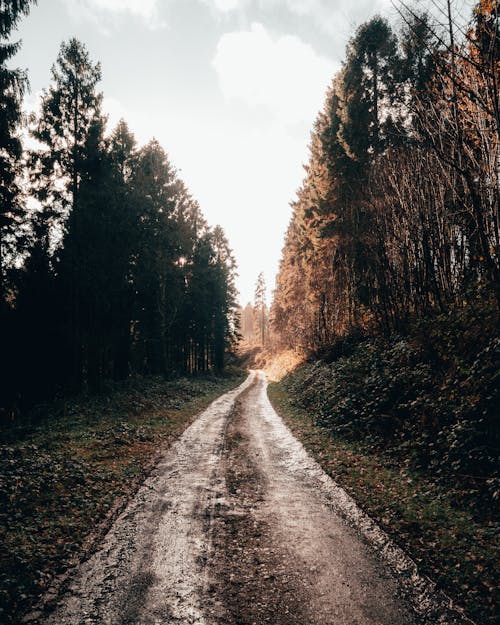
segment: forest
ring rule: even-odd
[[[498,622],[488,590],[476,580],[489,569],[494,580],[495,555],[489,564],[486,545],[480,572],[473,569],[474,556],[464,545],[477,547],[484,539],[483,528],[496,527],[500,489],[498,458],[500,446],[500,337],[498,332],[500,307],[500,99],[500,45],[498,4],[491,0],[479,1],[465,27],[450,2],[436,2],[437,18],[400,3],[400,28],[377,16],[359,27],[350,40],[341,69],[333,79],[313,128],[304,180],[294,201],[270,313],[272,350],[285,362],[303,362],[280,382],[280,395],[290,397],[291,406],[331,438],[333,469],[380,520],[410,543],[424,561],[441,560],[430,573],[466,604],[482,623]],[[390,504],[386,489],[375,505],[372,500],[383,479],[373,467],[382,460],[390,470],[420,477],[423,492],[433,492],[433,511],[415,491],[403,494],[399,478],[398,495]],[[450,509],[467,511],[482,528],[466,540],[462,530],[454,530],[449,511],[439,521],[438,500],[450,502]],[[446,538],[430,528],[442,523],[464,547],[461,557],[450,552]],[[318,462],[325,463],[324,438],[313,432]],[[374,480],[366,487],[364,472]],[[453,570],[445,565],[456,557]],[[337,444],[347,446],[340,454]]]
[[[500,113],[498,96],[500,52],[496,3],[484,0],[476,6],[470,27],[460,30],[450,11],[448,37],[428,15],[405,10],[402,30],[395,33],[387,21],[378,16],[361,26],[349,43],[341,72],[335,76],[312,133],[306,176],[294,202],[271,311],[275,347],[311,353],[329,367],[333,388],[320,411],[322,421],[350,436],[370,436],[379,441],[392,440],[400,444],[410,436],[423,464],[446,462],[450,471],[490,478],[499,444],[497,413],[500,291],[499,184]],[[332,370],[348,357],[354,358],[340,380]],[[487,481],[492,496],[498,498],[498,482]],[[430,440],[439,449],[429,450]]]
[[[299,438],[325,485],[331,477],[406,555],[455,613],[485,625],[498,625],[498,530],[500,422],[500,26],[497,0],[479,0],[467,17],[459,14],[451,0],[432,0],[432,13],[421,11],[418,3],[396,2],[397,21],[376,15],[355,30],[312,129],[303,181],[294,198],[271,305],[267,304],[264,271],[257,276],[253,303],[238,305],[236,260],[221,226],[211,227],[165,150],[155,138],[140,147],[124,118],[113,129],[103,111],[102,68],[84,42],[72,37],[62,42],[36,111],[25,111],[30,76],[16,66],[16,30],[37,0],[0,2],[0,621],[15,625],[35,607],[32,623],[45,623],[79,565],[102,553],[98,547],[109,530],[119,553],[141,555],[140,570],[129,571],[120,558],[109,566],[133,600],[132,611],[105,614],[121,623],[148,622],[147,601],[159,580],[177,599],[162,614],[174,615],[180,595],[192,616],[194,591],[176,592],[185,570],[166,580],[147,568],[156,557],[148,530],[175,516],[159,542],[165,550],[178,547],[182,566],[200,548],[192,566],[202,608],[233,606],[232,623],[256,622],[264,607],[276,623],[290,623],[289,597],[302,609],[317,588],[339,595],[330,578],[319,584],[324,562],[294,570],[301,558],[288,555],[312,536],[307,556],[323,558],[331,520],[319,490],[300,474],[303,459],[285,456]],[[112,533],[129,501],[135,506],[128,515],[148,539],[134,551],[128,530]],[[136,495],[152,474],[170,488],[170,499],[154,500],[161,488]],[[95,604],[103,611],[117,593],[108,591],[106,576]],[[293,514],[302,496],[307,521],[286,526]],[[434,618],[432,611],[422,623],[473,622]],[[249,603],[252,617],[240,617],[241,601]],[[271,541],[271,531],[293,539]],[[321,513],[307,515],[311,501]],[[348,591],[348,609],[358,610]],[[216,579],[206,597],[209,575]],[[342,561],[333,547],[329,559]]]
[[[277,335],[285,346],[318,350],[330,344],[354,327],[382,332],[403,331],[414,321],[449,311],[453,305],[464,307],[479,299],[496,310],[500,308],[499,274],[498,163],[500,116],[498,90],[498,20],[496,3],[484,0],[475,8],[472,26],[465,32],[453,32],[457,27],[450,14],[449,38],[427,16],[405,11],[403,29],[396,34],[385,19],[377,17],[360,27],[350,42],[341,72],[335,76],[313,130],[305,179],[293,205],[293,216],[288,230],[274,302],[273,316]]]
[[[162,146],[154,139],[139,149],[125,120],[110,130],[102,110],[101,69],[83,43],[73,38],[63,42],[52,69],[52,83],[43,91],[39,111],[26,115],[22,101],[29,84],[26,72],[10,68],[20,44],[8,42],[20,19],[29,12],[31,1],[3,2],[0,17],[0,99],[1,119],[0,126],[1,228],[0,309],[2,381],[1,418],[7,422],[32,404],[58,395],[99,390],[105,380],[122,380],[133,374],[169,374],[223,369],[226,349],[234,344],[237,334],[235,261],[222,228],[209,226]]]

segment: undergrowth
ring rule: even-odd
[[[288,422],[321,464],[387,529],[413,554],[423,570],[451,595],[459,600],[478,623],[491,625],[498,622],[495,599],[498,582],[498,506],[500,498],[498,454],[500,446],[500,339],[494,320],[487,310],[479,311],[470,308],[456,310],[437,318],[423,322],[403,335],[384,337],[352,335],[323,351],[321,358],[302,364],[279,383],[270,387],[270,396]]]
[[[492,521],[477,519],[472,509],[458,506],[454,494],[445,487],[389,457],[379,454],[357,442],[349,442],[333,436],[315,423],[312,413],[300,407],[292,400],[285,380],[269,385],[269,396],[274,406],[295,435],[327,473],[351,495],[358,503],[417,563],[421,572],[429,576],[436,584],[437,589],[441,589],[458,602],[478,625],[496,625],[498,621],[498,572],[499,552],[497,538],[498,526]]]
[[[412,334],[339,341],[331,356],[301,365],[287,378],[286,386],[295,402],[313,413],[315,423],[343,440],[362,443],[365,448],[391,456],[409,468],[417,470],[453,489],[461,504],[472,506],[481,517],[491,517],[497,513],[500,500],[500,481],[498,471],[500,443],[500,335],[485,324],[479,333],[466,331],[467,317],[461,319],[447,315],[418,326]]]

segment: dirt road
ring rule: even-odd
[[[419,623],[407,603],[408,593],[370,544],[380,542],[377,529],[303,451],[271,407],[267,399],[265,378],[262,373],[252,373],[243,385],[219,398],[190,426],[163,459],[107,535],[99,551],[81,567],[55,612],[43,622],[47,625],[158,625],[162,624],[233,625],[412,625]],[[408,587],[414,571],[401,566]],[[377,551],[390,552],[392,547],[385,543]],[[358,523],[351,522],[359,512]]]

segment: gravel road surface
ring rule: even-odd
[[[46,625],[164,625],[169,624],[226,625],[414,625],[423,622],[410,607],[409,594],[400,578],[412,579],[407,568],[395,575],[376,547],[377,528],[362,532],[342,511],[355,505],[321,470],[287,429],[267,400],[265,376],[253,371],[241,386],[214,401],[163,455],[157,467],[107,534],[99,550],[80,567],[54,612],[42,622]],[[461,619],[446,621],[433,615],[434,623],[462,623]],[[371,530],[376,540],[366,539]],[[361,526],[367,521],[360,512]]]

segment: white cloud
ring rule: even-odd
[[[203,4],[207,5],[218,12],[225,14],[237,10],[241,10],[247,8],[251,4],[252,0],[200,0]]]
[[[374,14],[379,13],[388,17],[395,15],[392,0],[259,0],[200,0],[222,14],[227,14],[236,10],[244,12],[253,7],[263,14],[274,15],[288,13],[309,20],[318,28],[331,35],[345,39],[354,33],[355,28]]]
[[[299,15],[308,15],[316,11],[320,8],[322,4],[322,0],[285,0],[285,4],[291,12],[295,13]],[[260,0],[261,4],[266,4],[270,0]]]
[[[237,9],[240,3],[236,0],[213,0],[213,3],[216,9],[222,12],[228,12]]]
[[[322,105],[326,89],[336,69],[332,61],[318,55],[311,46],[295,36],[285,34],[274,39],[262,24],[254,23],[249,31],[241,31],[224,34],[219,41],[213,63],[216,70],[223,95],[229,100],[243,102],[248,108],[264,110],[283,123],[290,125],[304,123],[311,124]]]
[[[106,24],[101,24],[99,20],[104,17],[108,19],[117,14],[127,14],[131,16],[141,18],[149,27],[154,28],[162,27],[164,24],[159,18],[158,7],[158,0],[64,0],[64,1],[73,17],[80,19],[86,19],[94,22],[100,26],[102,30],[107,30]]]
[[[344,38],[353,35],[355,28],[375,14],[380,14],[390,18],[394,13],[392,0],[348,0],[311,0],[259,0],[261,7],[277,2],[285,5],[290,12],[301,17],[309,18],[322,30],[337,37],[340,35]]]
[[[98,9],[114,12],[128,12],[134,15],[140,16],[146,19],[150,19],[155,16],[157,8],[157,0],[88,0],[89,4],[94,6]]]

